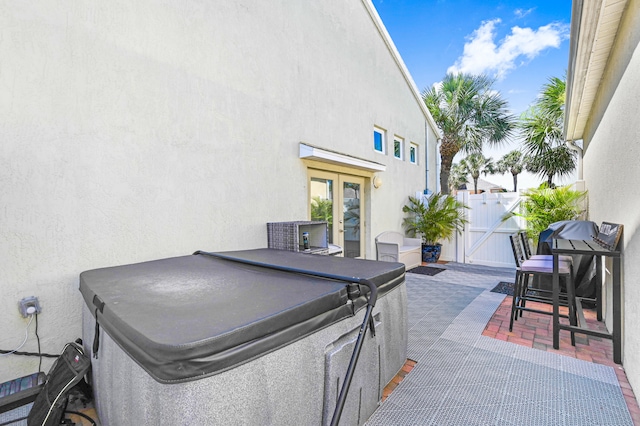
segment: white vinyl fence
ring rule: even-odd
[[[444,243],[441,259],[444,260],[498,267],[515,267],[512,250],[509,241],[508,236],[526,228],[524,222],[520,217],[513,217],[505,221],[501,220],[507,212],[517,211],[521,198],[519,194],[514,192],[496,193],[470,194],[466,190],[457,194],[457,199],[471,208],[467,210],[467,218],[470,222],[466,225],[462,235],[456,235],[452,241]]]

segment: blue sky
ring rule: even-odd
[[[568,65],[571,0],[542,1],[515,0],[491,1],[463,0],[373,0],[374,5],[420,91],[442,80],[447,71],[460,71],[478,74],[484,73],[496,79],[494,86],[508,102],[513,113],[519,116],[534,101],[541,88],[551,76],[564,77]],[[486,150],[485,155],[498,159],[503,154],[518,147],[518,140],[509,145],[498,149]],[[523,178],[525,184],[536,185],[542,179]],[[488,180],[505,185],[499,176],[490,176]],[[512,179],[508,175],[507,184]]]

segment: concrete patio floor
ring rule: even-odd
[[[489,291],[501,281],[513,282],[515,270],[450,263],[445,265],[433,265],[447,270],[434,276],[407,273],[409,326],[408,358],[416,362],[406,370],[411,370],[392,392],[368,421],[367,425],[603,425],[633,425],[637,414],[637,403],[620,366],[602,360],[600,364],[577,358],[575,348],[567,349],[565,339],[559,351],[550,350],[541,340],[534,346],[534,334],[523,333],[528,317],[550,318],[544,315],[525,313],[512,334],[503,323],[508,296]],[[607,341],[594,341],[599,351],[606,353]],[[541,330],[550,324],[543,319]]]

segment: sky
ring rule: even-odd
[[[447,72],[483,73],[495,79],[494,87],[508,102],[512,113],[518,116],[525,111],[535,100],[542,87],[550,77],[564,77],[568,66],[571,0],[483,0],[373,0],[374,5],[415,82],[419,92],[442,80]],[[518,149],[520,142],[516,138],[509,144],[497,148],[484,150],[484,155],[497,160],[511,150]],[[539,185],[544,179],[524,173],[518,177],[518,189]],[[508,175],[494,175],[483,178],[512,190],[512,176]],[[570,183],[573,179],[569,178],[555,183]],[[459,154],[454,161],[458,161],[465,155]]]

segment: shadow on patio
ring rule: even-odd
[[[568,333],[563,332],[560,350],[553,350],[551,343],[551,317],[527,312],[516,323],[513,332],[508,331],[511,297],[489,291],[500,282],[513,282],[514,270],[451,263],[438,266],[447,270],[434,276],[407,273],[409,326],[408,358],[417,362],[405,369],[411,370],[402,381],[396,380],[386,390],[397,386],[369,420],[367,425],[584,425],[638,425],[640,417],[637,403],[622,367],[612,363],[612,341],[578,335],[576,348],[570,346]]]

